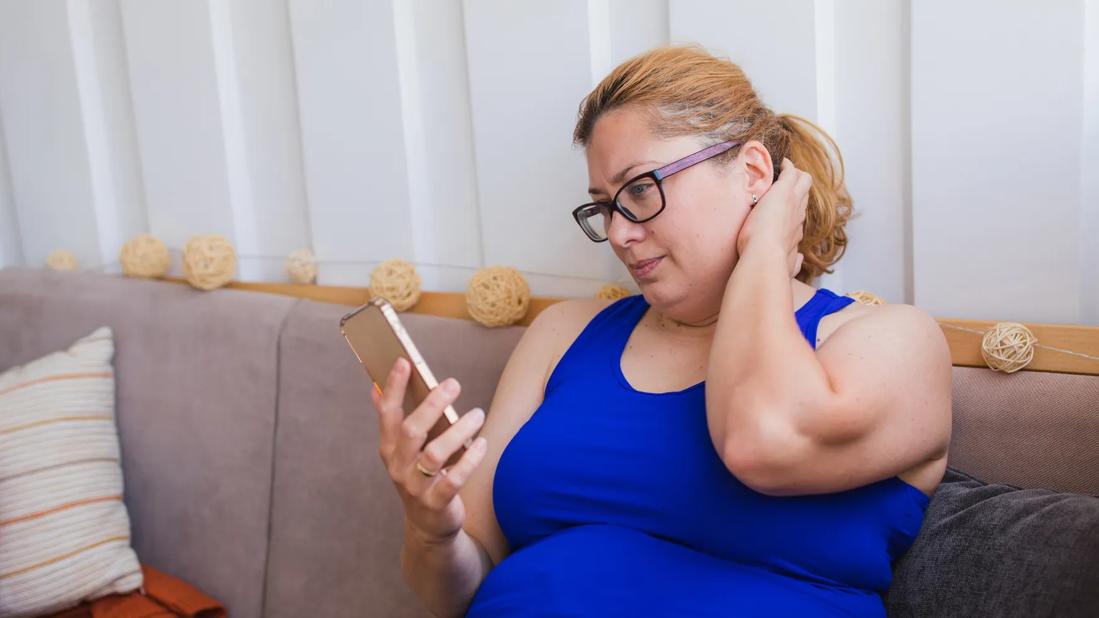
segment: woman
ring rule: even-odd
[[[824,143],[835,144],[806,120],[774,114],[762,104],[738,66],[689,46],[651,50],[618,66],[582,103],[574,138],[585,147],[592,200],[573,213],[590,240],[606,241],[632,272],[642,294],[613,301],[575,299],[550,306],[533,321],[505,366],[488,416],[476,409],[426,446],[423,437],[459,389],[450,379],[405,419],[400,406],[409,367],[398,362],[374,404],[380,413],[380,452],[407,510],[401,573],[436,615],[503,616],[644,616],[885,615],[881,597],[891,582],[891,565],[913,541],[945,466],[951,423],[949,350],[935,319],[909,305],[867,306],[807,284],[841,257],[850,207],[839,162],[834,166]],[[439,465],[480,429],[477,443],[449,470]]]

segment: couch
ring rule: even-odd
[[[402,507],[377,454],[377,421],[370,402],[367,379],[338,332],[338,320],[350,307],[252,291],[221,289],[205,292],[170,282],[16,267],[0,269],[0,370],[64,348],[101,325],[111,326],[115,337],[116,410],[133,547],[142,561],[191,583],[225,604],[233,617],[429,616],[401,579],[397,562],[402,541]],[[951,467],[971,475],[958,483],[996,483],[1006,491],[1029,487],[1044,495],[1073,491],[1080,537],[1099,532],[1099,510],[1088,511],[1099,490],[1099,376],[1027,373],[1004,375],[979,368],[954,367],[954,433],[950,456]],[[486,328],[472,321],[408,313],[401,316],[438,377],[456,376],[464,386],[455,409],[489,408],[495,382],[525,327]],[[890,593],[890,610],[919,616],[937,597],[911,579],[902,599]],[[1091,606],[1089,597],[1066,600],[1066,615]],[[933,577],[936,567],[908,564],[913,577]],[[928,513],[944,503],[937,492]]]

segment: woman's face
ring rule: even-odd
[[[609,243],[620,260],[627,266],[647,301],[684,320],[712,314],[720,304],[726,284],[737,261],[736,238],[750,210],[752,190],[759,196],[762,171],[757,174],[744,160],[758,155],[759,142],[748,142],[733,162],[704,161],[672,175],[663,181],[666,206],[658,216],[646,222],[634,223],[616,212],[612,217],[607,233]],[[646,115],[635,108],[621,108],[602,115],[593,128],[586,152],[592,200],[608,200],[628,180],[700,150],[710,145],[699,136],[659,137],[652,133]],[[662,258],[650,270],[640,271],[632,265],[651,258]]]

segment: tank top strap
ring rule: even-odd
[[[832,313],[837,312],[855,301],[853,297],[839,295],[832,291],[825,288],[818,288],[813,297],[796,311],[795,315],[798,325],[804,336],[812,347],[816,350],[816,337],[819,324],[822,318]]]
[[[647,308],[643,295],[637,294],[618,299],[605,307],[594,316],[582,330],[558,362],[546,385],[546,397],[564,379],[571,375],[577,375],[585,373],[589,376],[602,376],[606,373],[604,358],[611,350],[620,349],[623,341],[628,338],[634,325]]]

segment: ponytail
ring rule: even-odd
[[[796,279],[809,283],[824,273],[833,273],[831,268],[844,254],[847,243],[845,225],[852,213],[852,200],[845,187],[843,161],[836,143],[824,130],[805,118],[790,114],[777,114],[777,120],[788,140],[787,157],[801,170],[809,173],[813,180],[808,202],[805,225],[799,250],[804,256],[803,266]],[[780,154],[773,152],[776,167],[782,164]]]

